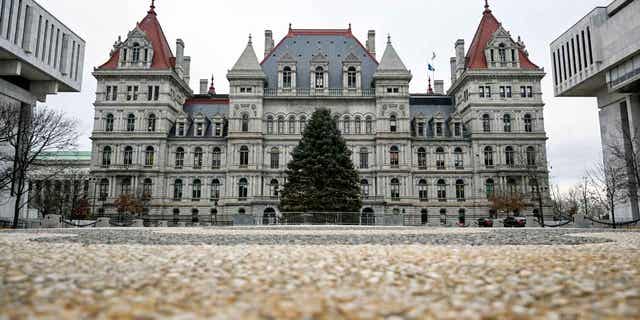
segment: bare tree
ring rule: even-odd
[[[615,131],[607,136],[605,140],[604,148],[608,157],[605,162],[612,166],[618,166],[621,170],[615,170],[626,176],[626,185],[621,189],[627,193],[627,200],[634,205],[638,203],[638,194],[640,187],[640,129],[633,132],[621,121],[616,127]]]
[[[19,108],[8,106],[0,106],[0,114],[7,114],[2,123],[5,128],[0,131],[3,135],[0,139],[13,148],[0,149],[0,164],[6,164],[0,168],[0,190],[10,190],[12,196],[15,196],[13,227],[17,229],[21,209],[28,203],[23,200],[29,190],[27,186],[27,175],[29,171],[38,167],[37,160],[40,156],[48,152],[74,149],[77,145],[78,133],[78,124],[76,120],[68,118],[63,112],[53,110],[46,107],[36,107],[31,109]],[[29,122],[24,119],[31,119]]]
[[[89,196],[89,176],[83,171],[56,165],[48,161],[37,161],[36,164],[40,170],[30,172],[29,176],[30,190],[29,194],[31,206],[39,211],[43,216],[49,214],[58,214],[68,219],[77,216],[81,216],[83,211],[83,207]],[[43,168],[47,164],[51,166]]]
[[[628,198],[628,193],[626,189],[628,185],[628,176],[626,170],[626,168],[604,163],[600,163],[588,172],[589,180],[593,187],[595,199],[596,199],[597,203],[607,210],[610,214],[615,228],[615,209],[618,203],[626,201]]]

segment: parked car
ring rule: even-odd
[[[508,217],[503,220],[504,227],[509,227],[522,228],[526,226],[526,218],[522,217]]]
[[[482,218],[478,219],[478,226],[482,228],[492,228],[494,223],[492,219],[488,218]]]

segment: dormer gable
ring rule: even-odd
[[[493,34],[491,38],[487,43],[485,50],[485,56],[487,60],[489,69],[496,68],[519,68],[520,66],[519,52],[520,48],[519,44],[512,39],[510,33],[501,26],[499,26],[498,30]]]
[[[138,25],[128,34],[126,41],[121,44],[119,52],[119,64],[120,68],[147,69],[151,67],[151,63],[153,60],[153,56],[154,52],[152,44],[147,35]]]

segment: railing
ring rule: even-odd
[[[264,93],[265,97],[375,97],[375,89],[346,89],[340,88],[318,89],[303,88],[287,89],[265,88]]]
[[[628,72],[621,76],[609,82],[609,88],[611,89],[624,82],[638,75],[640,75],[640,67]]]

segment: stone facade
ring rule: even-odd
[[[446,95],[441,81],[435,81],[435,89],[419,95],[408,92],[412,75],[402,61],[389,38],[380,61],[376,60],[375,31],[369,31],[365,47],[348,29],[320,30],[293,29],[275,46],[271,31],[265,32],[264,58],[259,62],[251,38],[228,75],[230,94],[217,94],[212,82],[200,81],[200,93],[194,94],[189,87],[190,58],[184,56],[184,43],[178,39],[174,58],[165,39],[153,7],[126,39],[115,44],[109,61],[95,70],[98,86],[93,137],[92,173],[97,182],[98,207],[106,213],[113,212],[113,200],[123,192],[151,196],[149,214],[153,216],[216,216],[218,221],[233,221],[233,216],[252,216],[258,224],[269,223],[281,214],[278,208],[278,194],[286,180],[286,165],[314,109],[325,108],[331,109],[352,152],[353,162],[361,174],[364,205],[361,211],[369,223],[382,224],[404,216],[404,224],[422,224],[448,216],[454,222],[461,213],[470,216],[489,216],[490,208],[487,191],[507,190],[524,194],[528,204],[525,214],[537,209],[531,191],[531,180],[541,182],[544,206],[548,206],[546,142],[540,81],[545,72],[528,61],[522,42],[513,40],[487,8],[466,59],[464,44],[458,41],[452,87]],[[486,64],[480,67],[464,62],[481,53]]]

